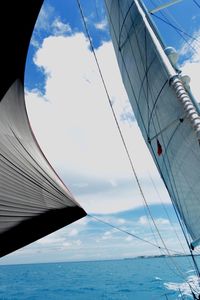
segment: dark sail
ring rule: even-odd
[[[0,17],[1,29],[1,74],[2,74],[0,86],[0,135],[0,256],[5,255],[81,218],[86,215],[85,211],[81,208],[69,191],[52,168],[43,154],[32,132],[27,115],[24,97],[24,71],[27,51],[33,28],[43,1],[37,0],[21,1],[12,2],[4,1],[1,6],[1,14],[7,13],[9,16],[6,23],[4,18]]]

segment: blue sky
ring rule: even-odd
[[[25,80],[27,109],[33,129],[40,145],[48,159],[84,209],[89,213],[105,221],[150,241],[155,242],[156,233],[152,234],[152,225],[146,216],[141,197],[135,180],[132,175],[128,161],[114,121],[107,100],[88,41],[85,35],[79,10],[75,0],[49,0],[44,2],[42,9],[33,34],[27,59]],[[101,0],[81,1],[87,23],[97,55],[115,111],[131,154],[133,162],[156,223],[169,248],[182,252],[179,241],[176,235],[185,243],[167,193],[142,138],[129,105],[121,80],[110,38],[104,8]],[[156,248],[137,240],[91,218],[87,217],[1,259],[3,263],[17,263],[109,259],[131,257],[142,255],[161,254]],[[161,31],[166,45],[174,46],[180,53],[180,62],[187,73],[191,73],[192,79],[199,68],[199,53],[198,42],[188,38],[189,47],[184,39],[167,25],[154,17],[154,21]],[[200,23],[200,9],[190,0],[185,0],[168,10],[168,18],[178,17],[178,26],[182,26],[186,32],[195,37],[199,37]],[[199,94],[198,82],[194,79],[191,85],[195,95]],[[146,5],[150,7],[155,1],[145,0]]]

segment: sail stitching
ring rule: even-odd
[[[158,132],[158,133],[151,137],[148,137],[148,142],[150,143],[160,135],[168,129],[177,123],[178,123],[177,126],[178,127],[182,124],[185,118],[181,116],[180,118],[174,120],[165,127]],[[170,143],[171,139],[170,137],[170,140],[169,140],[167,145]],[[165,153],[166,151],[168,147],[168,146],[165,149]],[[176,131],[176,128],[175,129]]]

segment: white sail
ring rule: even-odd
[[[141,131],[169,193],[173,203],[188,231],[193,241],[193,246],[200,237],[200,157],[199,134],[199,117],[193,104],[190,98],[185,91],[180,76],[170,62],[164,51],[164,46],[157,33],[152,27],[151,22],[146,15],[145,11],[138,1],[128,0],[115,1],[105,0],[105,2],[112,39],[123,81],[125,87],[132,107]]]

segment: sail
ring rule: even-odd
[[[199,118],[192,103],[190,98],[185,91],[180,76],[170,62],[164,50],[164,46],[158,34],[141,3],[136,0],[121,0],[117,1],[105,0],[105,2],[112,39],[122,78],[134,113],[144,138],[169,193],[175,208],[189,233],[194,245],[200,237],[200,153],[199,138],[196,133],[195,120],[199,122]],[[194,114],[196,114],[194,119],[190,114],[185,107],[188,103]],[[176,80],[180,86],[181,92],[179,96],[179,87],[176,86]]]
[[[0,104],[0,256],[5,255],[38,239],[86,215],[85,211],[81,208],[72,195],[55,172],[43,154],[32,132],[29,122],[26,110],[24,96],[24,87],[23,82],[25,61],[30,38],[38,13],[43,1],[39,0],[30,0],[28,1],[13,1],[12,5],[7,1],[2,2],[1,8],[1,12],[8,12],[9,18],[6,23],[4,18],[0,18],[1,28],[1,63]]]

